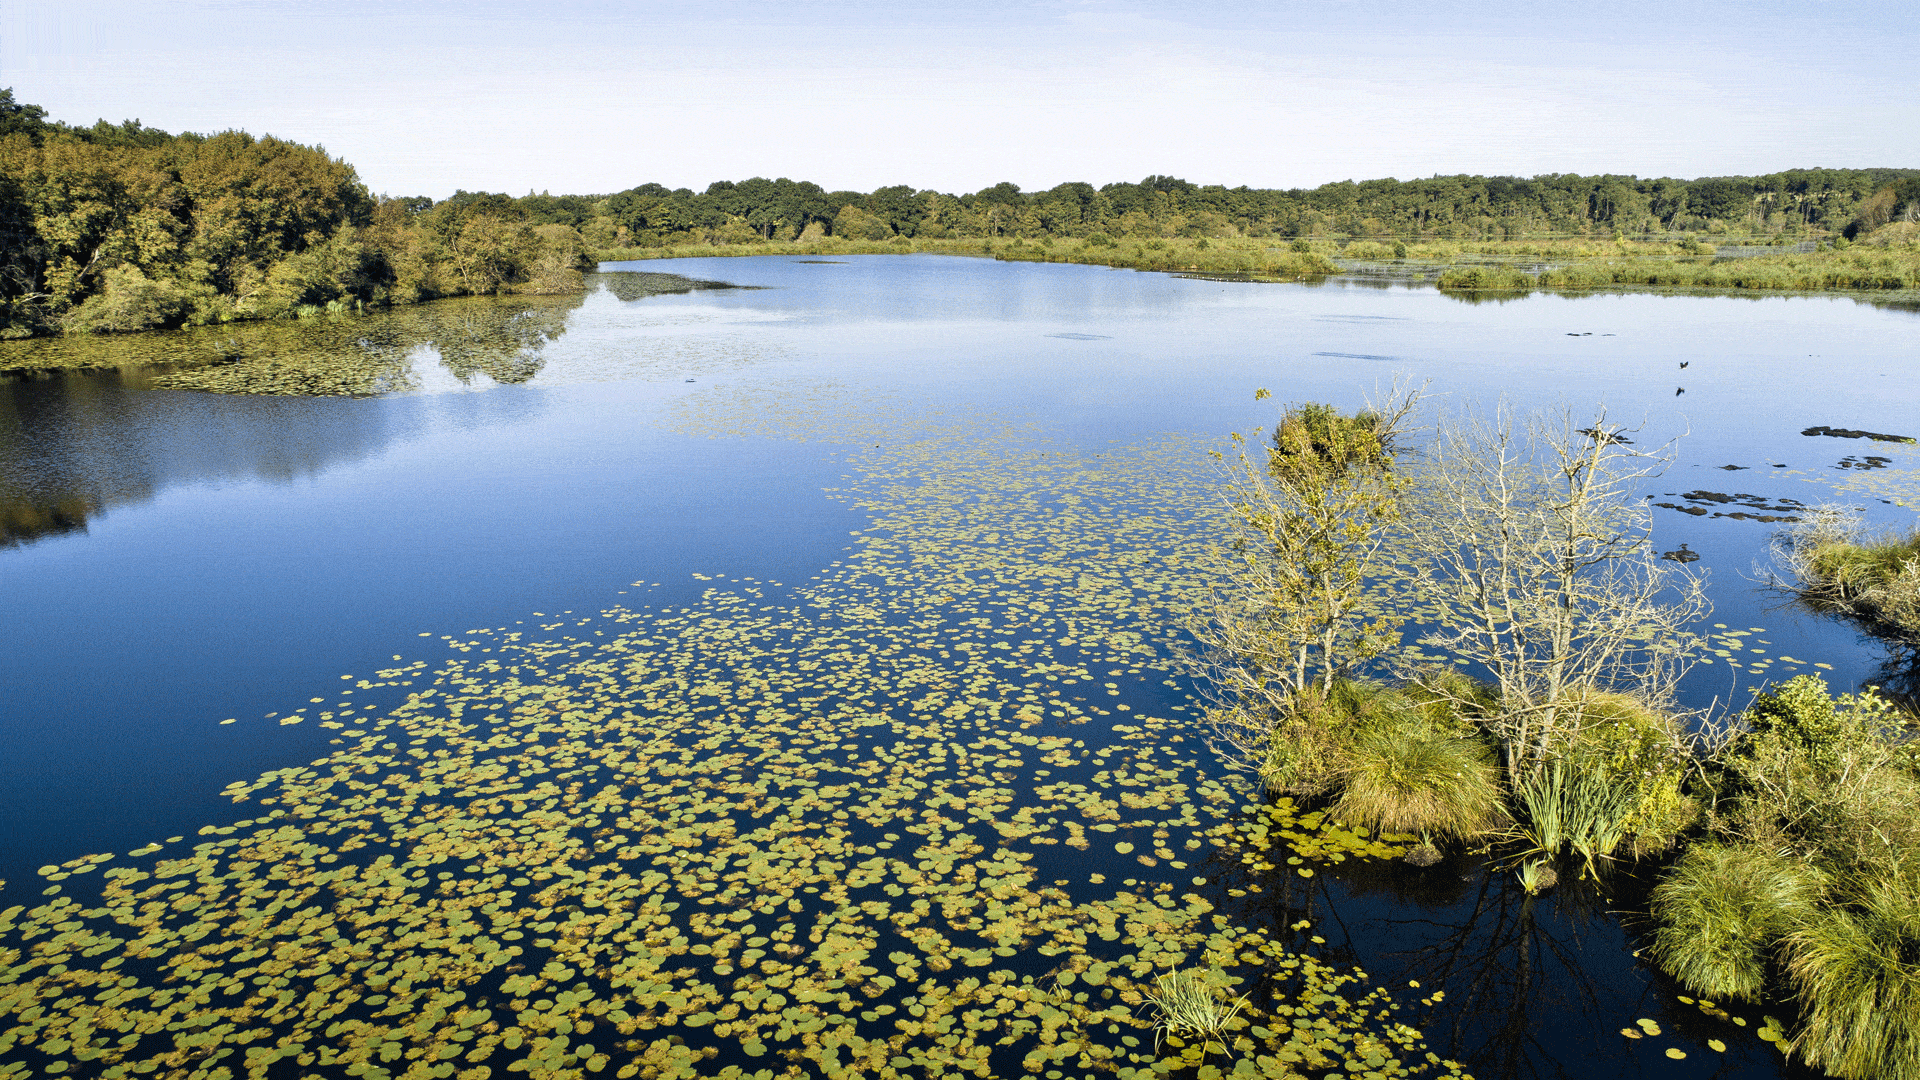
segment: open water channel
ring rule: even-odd
[[[1464,853],[1422,870],[1397,859],[1402,847],[1260,799],[1206,747],[1196,692],[1173,659],[1221,511],[1207,450],[1274,418],[1253,390],[1353,407],[1403,377],[1443,402],[1607,410],[1648,447],[1678,438],[1677,463],[1653,488],[1657,548],[1695,551],[1711,574],[1718,655],[1688,679],[1690,702],[1745,701],[1760,684],[1813,670],[1848,691],[1878,677],[1879,655],[1843,626],[1783,609],[1754,582],[1771,532],[1800,506],[1842,501],[1879,523],[1911,522],[1920,456],[1912,446],[1801,433],[1813,426],[1915,435],[1917,315],[1836,298],[1557,297],[1470,304],[1424,288],[1229,283],[1084,267],[922,256],[689,260],[605,267],[584,299],[480,302],[312,324],[362,397],[216,393],[193,387],[299,389],[244,332],[149,335],[123,346],[145,366],[13,377],[0,385],[0,747],[0,1075],[450,1076],[920,1074],[1087,1076],[1150,1068],[1155,1039],[1129,994],[1168,970],[1197,971],[1248,1000],[1246,1044],[1212,1065],[1270,1075],[1445,1075],[1441,1057],[1480,1077],[1781,1076],[1791,1071],[1755,1033],[1764,1010],[1698,1005],[1637,957],[1646,884],[1627,870],[1528,899],[1508,873]],[[737,287],[669,291],[624,269]],[[32,367],[35,343],[0,343],[0,368]]]

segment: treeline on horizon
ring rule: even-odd
[[[1168,175],[1102,185],[1074,182],[1030,193],[1009,182],[959,195],[897,184],[862,194],[783,178],[715,182],[701,192],[649,183],[608,195],[458,193],[447,199],[373,195],[349,164],[316,147],[238,132],[168,134],[135,120],[82,127],[49,120],[43,108],[18,102],[0,89],[0,338],[68,332],[128,331],[409,303],[453,295],[576,291],[596,255],[638,249],[827,239],[896,244],[1005,238],[1078,240],[1097,247],[1125,238],[1515,240],[1547,237],[1636,238],[1854,235],[1920,209],[1920,169],[1804,169],[1759,176],[1687,180],[1559,174],[1528,178],[1464,176],[1346,182],[1289,190],[1197,185]]]
[[[1262,189],[1195,184],[1170,176],[1150,176],[1137,183],[1065,183],[1034,193],[1007,182],[960,196],[898,184],[867,193],[825,190],[811,182],[760,178],[712,183],[701,193],[650,183],[607,196],[527,195],[518,200],[538,220],[573,225],[596,245],[671,246],[691,242],[733,243],[832,235],[870,241],[909,238],[1261,238],[1515,240],[1546,237],[1647,238],[1694,234],[1852,236],[1885,223],[1910,206],[1920,208],[1920,169],[1797,169],[1763,176],[1688,180],[1558,174],[1530,178],[1465,176],[1337,182],[1310,189]]]

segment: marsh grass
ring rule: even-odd
[[[1697,992],[1715,998],[1757,999],[1766,985],[1769,966],[1778,940],[1817,911],[1828,877],[1808,863],[1782,857],[1754,845],[1707,843],[1695,844],[1666,874],[1649,898],[1660,925],[1653,936],[1652,956],[1664,969]]]
[[[1570,848],[1584,860],[1588,874],[1597,876],[1599,860],[1610,859],[1628,833],[1628,820],[1634,808],[1632,788],[1617,783],[1603,773],[1559,758],[1521,777],[1514,785],[1516,800],[1525,815],[1518,829],[1535,851],[1551,856]]]
[[[1465,839],[1486,833],[1499,818],[1503,794],[1497,769],[1487,748],[1477,740],[1432,730],[1416,720],[1364,731],[1350,748],[1342,795],[1330,811],[1336,819],[1386,832],[1415,833]]]
[[[1336,679],[1325,691],[1315,685],[1295,694],[1284,714],[1273,723],[1260,772],[1270,792],[1309,796],[1336,793],[1330,811],[1334,818],[1376,831],[1461,839],[1482,835],[1499,825],[1504,792],[1489,749],[1446,701],[1426,692],[1417,699],[1402,690],[1363,680]]]
[[[1788,558],[1802,596],[1816,607],[1856,617],[1881,633],[1920,641],[1920,527],[1873,536],[1862,535],[1857,529],[1836,528],[1833,522],[1821,522],[1807,533]]]
[[[1531,896],[1536,896],[1558,884],[1558,873],[1546,859],[1527,859],[1522,862],[1516,871],[1516,875],[1524,891]]]
[[[1920,824],[1920,779],[1911,724],[1888,700],[1871,690],[1835,697],[1818,677],[1799,676],[1760,696],[1742,717],[1746,729],[1718,763],[1718,797],[1709,821],[1712,838],[1695,844],[1671,869],[1649,898],[1658,923],[1651,956],[1685,984],[1707,996],[1757,998],[1783,983],[1797,993],[1802,1020],[1787,1048],[1813,1065],[1845,1078],[1920,1076]]]
[[[1920,902],[1912,876],[1882,877],[1861,883],[1852,906],[1824,906],[1800,921],[1784,942],[1787,972],[1801,995],[1805,1020],[1789,1047],[1810,1064],[1846,1078],[1920,1076]]]

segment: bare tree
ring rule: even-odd
[[[1574,735],[1585,705],[1597,693],[1625,690],[1653,705],[1670,705],[1672,688],[1687,666],[1695,622],[1710,610],[1702,578],[1683,562],[1661,560],[1651,548],[1651,514],[1635,489],[1671,464],[1672,443],[1652,453],[1635,450],[1625,428],[1609,422],[1603,409],[1583,428],[1568,409],[1518,419],[1504,403],[1490,417],[1469,412],[1444,419],[1413,473],[1398,541],[1407,586],[1427,628],[1419,644],[1485,669],[1497,685],[1500,705],[1490,724],[1513,777],[1550,758]]]

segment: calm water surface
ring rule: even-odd
[[[1828,298],[1548,297],[1476,306],[1423,289],[1218,283],[1095,268],[906,256],[689,260],[631,265],[754,288],[632,298],[597,290],[565,315],[564,331],[528,351],[509,382],[444,364],[431,345],[412,349],[413,390],[363,398],[263,397],[156,388],[151,370],[55,375],[0,383],[0,491],[10,544],[0,548],[0,723],[8,781],[0,787],[0,908],[38,897],[37,865],[120,851],[236,818],[222,786],[328,754],[339,729],[279,722],[400,657],[435,661],[471,627],[515,627],[621,604],[696,605],[714,575],[765,582],[770,597],[846,558],[871,518],[854,500],[829,498],[886,438],[833,430],[833,401],[1019,425],[1023,444],[1088,455],[1149,444],[1199,449],[1272,418],[1252,390],[1352,406],[1402,376],[1450,401],[1605,407],[1650,446],[1678,437],[1678,464],[1653,490],[1656,501],[1708,511],[1656,510],[1657,546],[1698,551],[1714,582],[1715,620],[1767,642],[1749,670],[1702,668],[1687,689],[1697,704],[1820,665],[1840,689],[1874,677],[1877,655],[1842,627],[1778,610],[1751,582],[1772,524],[1713,515],[1843,499],[1887,523],[1911,519],[1896,499],[1916,461],[1904,448],[1801,434],[1811,424],[1917,435],[1916,316]],[[1634,959],[1631,919],[1645,888],[1628,879],[1529,900],[1471,859],[1421,872],[1396,864],[1279,882],[1221,906],[1249,923],[1314,920],[1329,959],[1449,991],[1425,1022],[1430,1044],[1487,1076],[1780,1075],[1772,1050],[1675,1002],[1675,990]],[[1152,680],[1125,691],[1137,709],[1172,708],[1187,692]],[[1671,1037],[1641,1045],[1618,1036],[1640,1016],[1659,1020]],[[906,479],[939,478],[939,458],[921,458]],[[1846,469],[1872,453],[1890,458],[1885,469]],[[375,705],[401,700],[392,687],[364,692]],[[1659,1056],[1668,1044],[1690,1048],[1684,1063]]]

